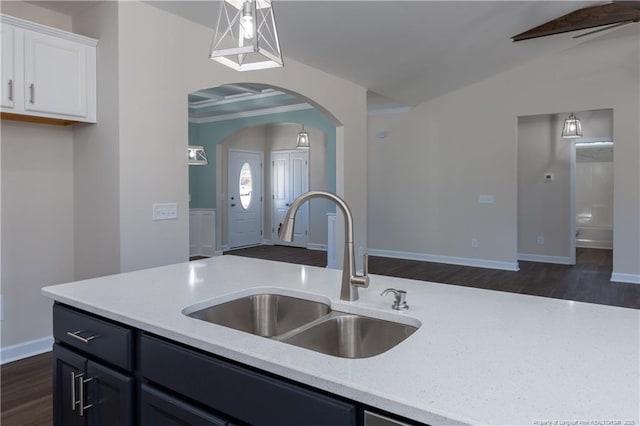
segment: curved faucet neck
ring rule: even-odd
[[[358,299],[358,294],[357,287],[367,287],[369,282],[367,274],[367,257],[365,256],[364,274],[359,276],[356,272],[356,267],[353,240],[354,235],[353,217],[351,211],[345,201],[338,196],[332,193],[324,191],[310,191],[301,195],[293,201],[287,212],[285,220],[286,223],[284,227],[286,234],[281,235],[281,239],[285,239],[282,235],[287,235],[288,241],[291,241],[293,234],[293,224],[295,220],[295,216],[302,204],[309,200],[316,198],[324,198],[333,201],[341,210],[345,219],[345,241],[343,257],[343,269],[341,293],[341,300],[354,301]]]

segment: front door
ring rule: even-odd
[[[228,169],[228,242],[229,248],[233,248],[261,244],[262,240],[262,161],[263,153],[257,151],[229,150]]]

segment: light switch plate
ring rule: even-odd
[[[177,203],[154,203],[152,207],[152,220],[156,221],[159,220],[172,220],[177,218]]]
[[[494,204],[495,200],[495,199],[494,195],[486,195],[480,194],[479,197],[479,203],[484,204]]]

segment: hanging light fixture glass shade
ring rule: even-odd
[[[187,150],[188,160],[188,165],[207,165],[208,163],[205,150],[203,146],[195,146],[189,145]]]
[[[569,117],[565,120],[562,132],[562,138],[579,138],[583,136],[581,124],[579,120],[572,112]]]
[[[304,129],[304,125],[303,124],[302,129],[298,134],[297,139],[297,149],[309,149],[310,147],[310,140],[309,133]]]
[[[271,0],[224,0],[221,4],[217,23],[212,43],[210,58],[237,71],[256,70],[283,66],[283,62]]]

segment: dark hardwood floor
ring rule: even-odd
[[[1,400],[1,406],[0,425],[5,426],[43,426],[52,424],[52,359],[51,352],[6,364],[0,366]]]
[[[600,304],[640,309],[640,286],[636,284],[610,282],[612,267],[612,251],[597,249],[577,249],[575,266],[520,261],[520,271],[516,272],[427,262],[370,256],[369,261],[369,271],[373,274],[391,276],[509,292]],[[326,266],[326,252],[283,246],[257,246],[225,252],[227,254],[318,266]]]
[[[517,293],[640,309],[640,285],[609,282],[612,266],[612,255],[611,250],[577,249],[577,265],[573,266],[525,262],[520,261],[520,271],[514,272],[371,256],[369,266],[371,273],[376,274]],[[0,425],[5,426],[36,426],[52,424],[52,359],[50,353],[3,365],[1,369],[1,410]],[[322,267],[326,265],[326,252],[281,246],[259,246],[226,252],[226,254],[281,261]]]

